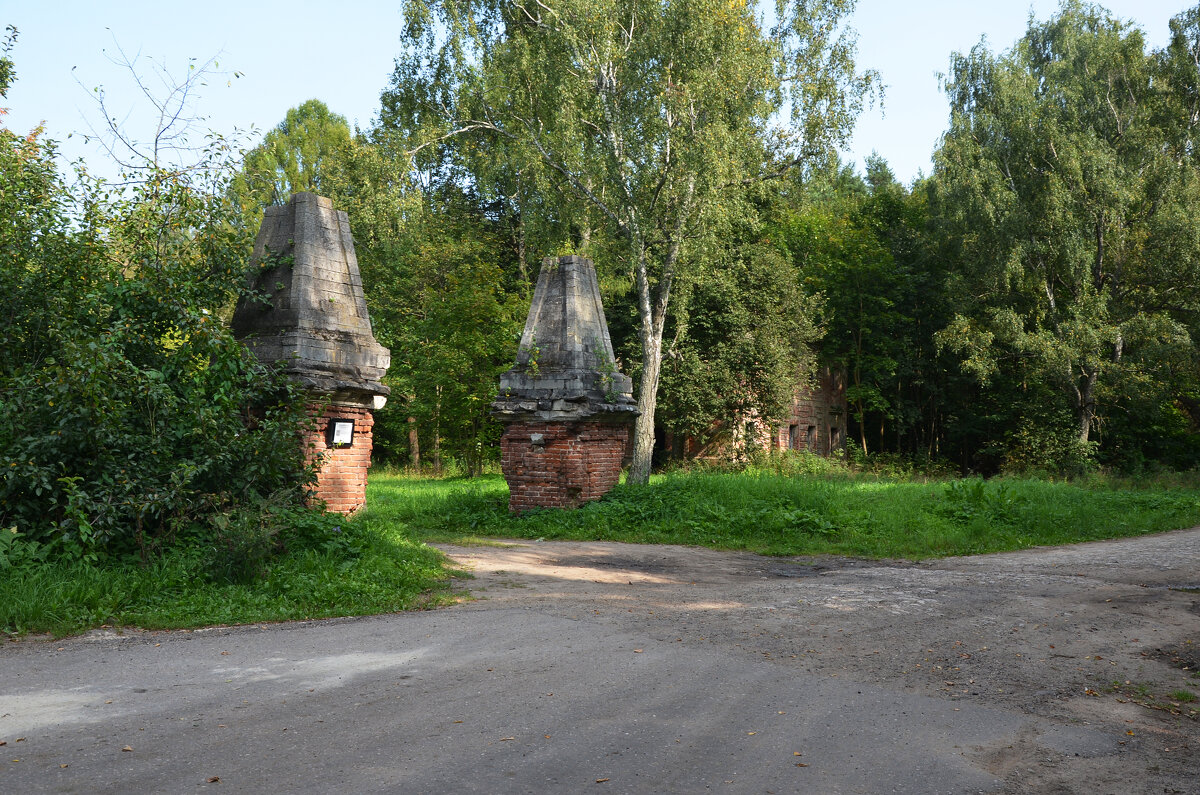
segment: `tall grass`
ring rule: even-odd
[[[374,478],[369,490],[367,520],[391,525],[412,538],[433,541],[461,541],[475,536],[668,543],[746,550],[772,555],[836,554],[911,559],[990,552],[1158,532],[1200,524],[1200,488],[1179,486],[1116,487],[1102,480],[1073,483],[1026,479],[960,480],[924,482],[832,474],[802,477],[760,469],[747,472],[678,472],[657,477],[649,486],[620,485],[602,500],[574,510],[536,510],[519,517],[507,513],[507,487],[498,476],[470,480],[424,481],[394,477]]]
[[[846,554],[854,556],[915,559],[1138,535],[1200,524],[1200,488],[1195,481],[1120,483],[1097,478],[1079,484],[1022,479],[928,481],[855,475],[833,466],[801,464],[806,472],[775,466],[742,472],[680,471],[656,476],[649,486],[620,485],[602,500],[574,510],[540,510],[516,517],[507,512],[508,489],[501,477],[435,480],[382,472],[371,473],[366,511],[330,531],[293,533],[288,553],[268,560],[259,575],[236,581],[214,575],[210,552],[182,547],[144,566],[132,560],[101,563],[27,560],[13,565],[14,546],[0,560],[0,630],[11,633],[46,632],[62,635],[102,625],[172,628],[379,613],[430,605],[447,598],[446,558],[421,542],[489,543],[494,538],[601,540],[694,545],[778,555]]]
[[[8,633],[46,632],[61,636],[104,625],[159,629],[263,622],[392,612],[433,604],[445,598],[449,573],[439,552],[403,536],[384,534],[359,522],[344,523],[345,539],[319,548],[298,548],[271,561],[263,575],[236,583],[211,576],[207,558],[196,550],[174,550],[144,566],[132,560],[97,563],[59,561],[0,569],[0,629]]]

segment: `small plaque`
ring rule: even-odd
[[[353,440],[354,423],[353,419],[332,418],[328,421],[327,430],[327,446],[333,448],[342,448],[352,446]]]

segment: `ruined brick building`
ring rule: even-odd
[[[668,433],[660,434],[660,454],[662,458],[727,460],[740,458],[754,450],[791,451],[807,451],[825,457],[845,450],[847,421],[846,385],[844,375],[827,367],[821,369],[811,388],[801,388],[794,396],[789,410],[783,421],[767,422],[753,414],[727,426],[718,426],[707,440],[702,441],[690,436],[681,437]]]
[[[843,374],[823,367],[812,390],[800,390],[794,397],[789,414],[785,421],[773,428],[768,443],[762,446],[777,450],[805,450],[825,456],[844,450],[846,439],[847,408],[845,379]]]

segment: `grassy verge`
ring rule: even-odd
[[[603,500],[572,511],[534,511],[516,518],[506,513],[507,488],[497,475],[471,480],[429,481],[396,476],[372,477],[368,500],[370,521],[395,528],[416,540],[472,543],[484,537],[598,540],[695,545],[779,555],[835,554],[910,559],[991,552],[1159,532],[1200,524],[1200,487],[1144,484],[1136,488],[1100,480],[1082,484],[1019,479],[963,480],[924,483],[848,476],[798,477],[760,471],[739,474],[691,472],[658,476],[650,487],[619,486]]]
[[[430,605],[445,598],[448,573],[441,554],[412,540],[386,533],[376,526],[354,521],[343,524],[345,539],[325,547],[294,550],[269,562],[263,576],[233,583],[209,576],[210,564],[196,551],[174,551],[145,566],[132,561],[101,564],[55,562],[0,570],[0,629],[11,634],[38,632],[66,635],[105,625],[163,629],[383,613]]]
[[[383,613],[434,604],[447,598],[445,558],[421,542],[494,543],[496,538],[599,540],[694,545],[778,555],[836,554],[909,559],[989,552],[1158,532],[1200,524],[1200,489],[1191,484],[1063,483],[1021,479],[920,482],[838,474],[798,475],[761,470],[744,473],[683,472],[657,476],[650,487],[619,486],[603,500],[572,511],[535,511],[518,518],[507,514],[507,486],[497,474],[475,479],[431,480],[383,472],[372,473],[366,510],[334,531],[312,530],[285,555],[267,560],[265,574],[238,583],[213,574],[212,561],[199,551],[175,550],[146,567],[133,562],[99,565],[77,562],[0,567],[0,630],[10,633],[47,632],[62,636],[103,625],[161,629]]]

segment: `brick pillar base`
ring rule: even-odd
[[[621,462],[629,437],[628,425],[583,421],[570,423],[552,422],[521,422],[508,424],[501,440],[501,469],[510,489],[510,512],[518,513],[537,507],[573,507],[599,498],[617,484],[621,469]]]
[[[364,407],[313,403],[309,405],[309,415],[317,418],[315,428],[306,434],[303,440],[309,461],[319,460],[318,481],[309,496],[323,501],[329,511],[345,514],[351,514],[364,506],[367,477],[373,441],[372,431],[373,419],[372,411]],[[348,447],[330,448],[327,444],[327,431],[330,418],[349,419],[354,421],[353,444]]]

